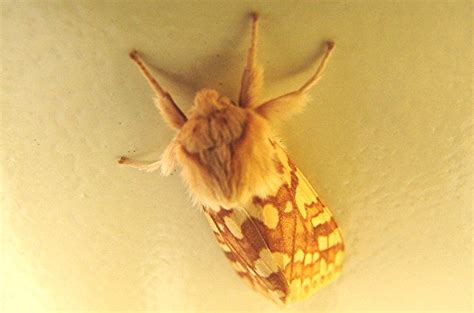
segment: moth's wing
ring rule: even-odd
[[[288,287],[286,279],[275,261],[267,245],[254,222],[243,209],[222,209],[217,212],[210,209],[204,208],[204,212],[213,230],[219,244],[239,276],[245,281],[254,289],[268,297],[274,301],[281,304],[288,291]]]
[[[289,286],[288,292],[282,300],[286,303],[307,297],[338,276],[341,267],[344,247],[341,233],[330,211],[321,201],[319,197],[302,173],[288,157],[286,153],[278,144],[274,145],[278,158],[279,166],[285,182],[275,194],[264,199],[255,198],[252,205],[247,208],[249,213],[282,272]]]
[[[297,244],[295,248],[295,258],[299,254],[298,262],[293,262],[293,269],[290,283],[296,298],[305,298],[325,285],[337,278],[341,270],[344,253],[344,244],[341,231],[328,207],[324,205],[318,195],[299,169],[296,168],[295,174],[298,181],[298,185],[295,192],[295,198],[297,203],[298,211],[307,230],[307,237],[306,242],[296,240]],[[299,251],[305,251],[305,246],[307,250],[304,259],[301,260],[302,253]],[[313,252],[312,256],[308,253]]]
[[[279,163],[278,167],[284,181],[275,194],[262,199],[255,197],[253,202],[244,208],[227,210],[222,209],[217,212],[205,208],[205,213],[222,248],[239,275],[258,291],[275,300],[287,303],[307,297],[337,277],[341,267],[344,247],[341,233],[328,208],[322,203],[317,194],[301,172],[287,156],[285,151],[275,143],[275,152]]]

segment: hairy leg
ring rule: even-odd
[[[297,91],[302,92],[306,92],[312,87],[316,85],[318,81],[321,77],[321,73],[323,70],[336,43],[332,42],[327,42],[325,52],[315,72],[311,78]]]
[[[257,112],[269,120],[282,120],[302,110],[305,104],[305,96],[310,89],[311,88],[316,85],[327,62],[335,44],[332,42],[328,42],[324,53],[321,60],[318,65],[315,72],[301,87],[294,91],[272,99],[262,104],[256,108]]]
[[[126,157],[121,157],[118,161],[119,164],[129,167],[148,172],[152,172],[157,170],[159,169],[161,165],[161,161],[160,160],[156,161],[148,162],[133,160]]]
[[[242,78],[241,85],[239,100],[239,105],[242,107],[254,107],[258,105],[257,101],[262,86],[263,80],[263,72],[260,66],[257,65],[256,61],[257,49],[256,45],[257,43],[258,21],[259,17],[256,13],[252,13],[252,23],[251,44],[248,52],[246,64]]]
[[[185,115],[179,108],[173,100],[169,93],[164,90],[159,84],[149,71],[147,66],[145,62],[141,59],[136,50],[135,50],[130,53],[130,57],[136,64],[152,88],[155,92],[156,96],[156,104],[162,116],[169,126],[175,129],[179,129],[183,126],[187,119]]]

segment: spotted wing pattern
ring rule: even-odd
[[[251,287],[278,303],[286,303],[305,298],[336,278],[340,272],[343,258],[344,246],[341,232],[328,208],[324,205],[318,195],[304,176],[279,145],[273,143],[278,161],[278,170],[284,176],[284,181],[275,194],[262,198],[255,197],[252,202],[244,207],[214,209],[204,208],[204,212],[222,249],[239,276],[245,280]]]

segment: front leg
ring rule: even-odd
[[[306,101],[306,96],[309,90],[317,83],[333,49],[335,44],[332,42],[327,42],[325,51],[314,73],[301,87],[294,91],[270,100],[258,106],[255,110],[262,116],[271,121],[284,120],[296,113],[300,112],[304,108]]]
[[[169,93],[163,89],[150,72],[145,62],[141,58],[136,50],[133,50],[129,55],[138,67],[145,78],[154,91],[156,95],[156,104],[162,116],[167,123],[172,128],[177,130],[181,128],[187,120],[186,116],[176,104]]]
[[[121,157],[117,162],[121,165],[137,169],[143,171],[149,172],[153,172],[159,169],[161,165],[161,160],[153,161],[149,162],[134,160],[130,159],[126,157]]]
[[[239,105],[242,107],[248,108],[257,106],[258,97],[262,86],[263,78],[263,72],[261,67],[257,65],[256,59],[257,49],[256,45],[257,43],[258,21],[258,13],[252,13],[252,23],[251,44],[248,52],[246,64],[242,78],[241,85],[239,100]]]

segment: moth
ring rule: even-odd
[[[160,159],[152,162],[143,162],[123,157],[117,162],[122,165],[150,172],[160,169],[163,175],[170,175],[176,168],[180,168],[183,180],[196,204],[200,205],[221,248],[239,276],[254,289],[277,303],[284,304],[306,298],[325,285],[332,281],[340,274],[344,252],[343,238],[331,212],[287,153],[274,131],[274,125],[301,111],[305,105],[308,92],[318,81],[334,46],[334,42],[327,42],[325,51],[314,73],[299,89],[267,101],[259,101],[259,95],[262,88],[263,71],[256,61],[257,53],[257,35],[259,19],[257,14],[251,14],[251,41],[242,78],[239,98],[236,102],[212,89],[204,89],[197,92],[192,106],[187,114],[180,109],[171,96],[155,79],[136,50],[129,54],[157,95],[155,103],[163,118],[176,134],[164,151]]]

